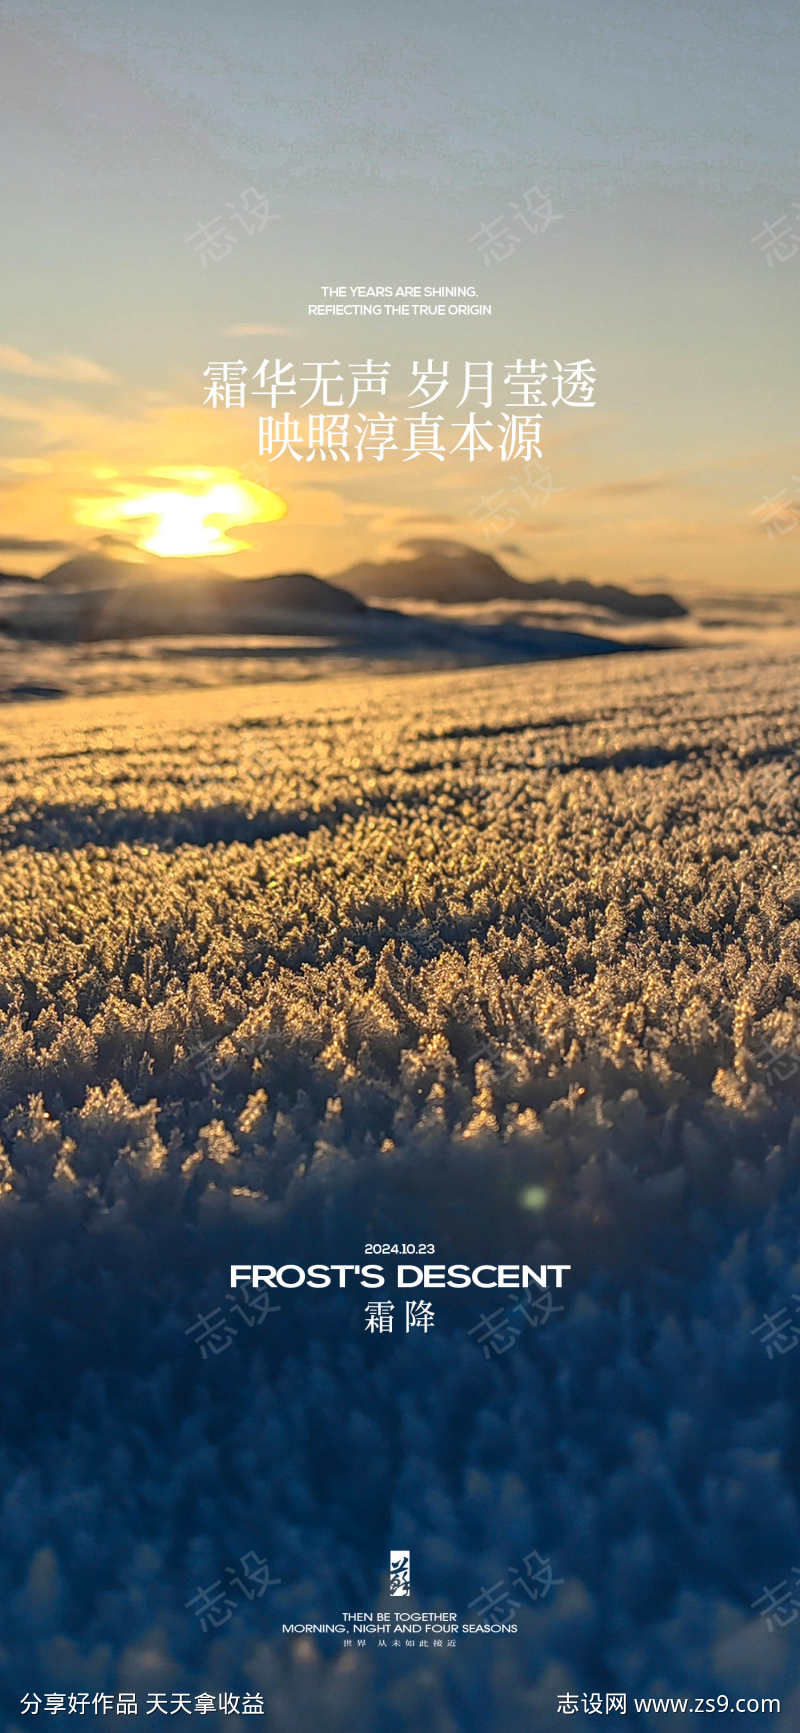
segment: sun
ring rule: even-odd
[[[246,550],[249,544],[227,533],[235,526],[276,521],[286,516],[287,505],[279,495],[247,479],[234,470],[168,468],[149,472],[155,484],[151,492],[141,493],[133,485],[118,481],[111,496],[78,500],[75,513],[78,524],[119,533],[126,532],[139,549],[164,557],[182,558],[219,556]],[[168,482],[181,482],[180,486],[157,485]]]

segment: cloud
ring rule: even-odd
[[[574,490],[577,494],[594,497],[625,497],[662,490],[676,485],[677,478],[663,472],[653,475],[599,483]]]
[[[234,337],[247,337],[254,336],[277,337],[289,336],[293,334],[293,328],[288,326],[257,323],[238,323],[227,327],[225,334]]]
[[[47,359],[37,359],[12,346],[0,346],[0,371],[31,379],[53,380],[77,384],[107,384],[115,382],[115,377],[110,371],[94,361],[82,356],[64,355]]]
[[[0,467],[11,474],[25,476],[36,476],[50,473],[52,466],[48,460],[35,457],[13,459],[4,457],[0,462]]]
[[[37,539],[16,535],[0,535],[0,551],[7,552],[40,553],[60,552],[70,548],[73,544],[67,541],[52,539]]]
[[[574,533],[575,525],[564,519],[553,519],[549,517],[525,520],[521,520],[517,527],[527,534],[541,535],[568,530]]]
[[[451,514],[430,512],[408,512],[398,519],[399,523],[420,524],[432,524],[436,523],[447,524],[453,524],[459,521],[456,517]]]

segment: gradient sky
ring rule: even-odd
[[[111,0],[22,0],[0,31],[4,155],[7,253],[0,290],[0,566],[39,571],[60,555],[44,544],[86,542],[76,501],[109,497],[120,482],[153,492],[153,471],[166,465],[239,469],[257,460],[257,406],[228,415],[202,408],[202,369],[213,359],[387,359],[407,371],[412,357],[592,357],[598,369],[598,408],[546,419],[543,464],[558,492],[507,502],[513,527],[480,520],[481,504],[510,484],[498,462],[364,466],[262,465],[263,480],[286,498],[286,518],[248,528],[249,551],[224,561],[231,573],[309,567],[328,574],[419,534],[454,536],[504,554],[517,571],[789,589],[800,579],[796,311],[800,281],[800,173],[797,166],[797,23],[789,4],[651,7],[581,0],[564,7],[414,0],[369,11],[346,0],[332,11],[302,0],[281,11],[234,0],[229,4]],[[309,321],[304,310],[323,282],[473,282],[495,311],[491,321]],[[549,193],[562,220],[487,270],[469,237],[534,184]],[[205,270],[188,236],[254,185],[279,218]],[[797,239],[796,255],[770,265],[759,233],[782,216]],[[279,329],[280,336],[230,334],[246,325]]]

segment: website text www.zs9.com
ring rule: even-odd
[[[734,1700],[723,1694],[713,1697],[680,1698],[660,1697],[633,1699],[635,1711],[652,1714],[673,1712],[692,1713],[734,1713],[745,1714],[764,1713],[781,1714],[781,1700],[776,1697],[739,1697]]]
[[[725,1694],[706,1697],[670,1696],[628,1697],[627,1693],[596,1693],[563,1693],[558,1696],[557,1713],[561,1715],[627,1715],[630,1711],[635,1715],[651,1716],[669,1714],[762,1714],[781,1715],[781,1699],[777,1697],[740,1696],[734,1699]]]

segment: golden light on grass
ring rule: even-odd
[[[245,550],[250,544],[229,534],[230,530],[251,524],[277,521],[287,514],[286,502],[277,494],[241,476],[237,470],[215,469],[160,468],[149,473],[154,485],[150,491],[141,492],[141,486],[116,480],[113,492],[100,497],[77,500],[74,518],[80,525],[128,536],[140,549],[165,557],[221,556]]]

